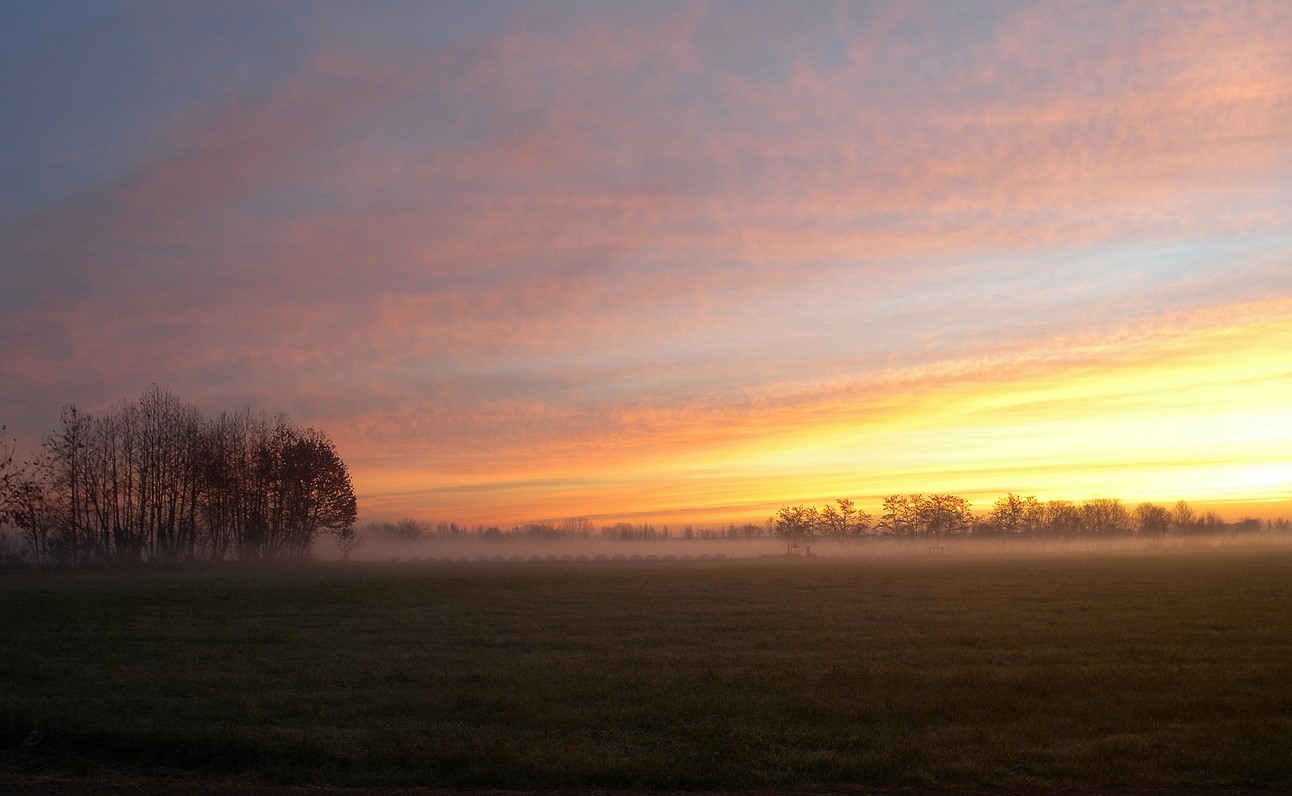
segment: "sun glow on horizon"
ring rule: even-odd
[[[363,472],[362,484],[383,483],[367,499],[383,516],[428,514],[471,522],[510,524],[569,516],[663,518],[674,522],[762,520],[778,505],[853,497],[873,509],[884,496],[897,493],[944,492],[964,495],[982,509],[1007,492],[1034,494],[1043,500],[1115,497],[1130,502],[1278,505],[1292,485],[1287,451],[1292,447],[1292,373],[1284,353],[1292,349],[1292,306],[1254,304],[1236,323],[1211,319],[1110,344],[1052,345],[1003,360],[956,363],[873,381],[862,378],[796,402],[779,397],[741,410],[659,417],[651,427],[585,443],[595,449],[596,468],[589,469],[587,447],[563,460],[557,451],[512,470],[497,461],[480,474],[415,469]],[[491,496],[491,511],[476,511],[481,495]]]

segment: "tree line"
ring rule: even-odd
[[[843,498],[823,506],[785,505],[765,522],[700,529],[688,524],[677,529],[645,523],[620,522],[598,526],[587,517],[573,517],[558,521],[530,522],[504,530],[496,526],[469,526],[451,522],[424,522],[409,518],[394,522],[370,522],[360,531],[360,537],[402,541],[430,539],[450,540],[471,537],[500,541],[510,539],[546,540],[598,538],[613,541],[651,541],[780,538],[792,552],[820,541],[847,542],[882,538],[1003,537],[1007,538],[1152,537],[1170,535],[1200,535],[1267,530],[1284,533],[1292,532],[1292,523],[1285,519],[1264,522],[1248,518],[1229,524],[1212,510],[1197,512],[1183,500],[1168,508],[1145,502],[1131,509],[1116,498],[1098,498],[1079,503],[1064,500],[1040,501],[1035,497],[1011,493],[996,500],[989,512],[977,513],[961,495],[939,494],[897,494],[884,499],[878,518],[859,508],[854,500]]]
[[[357,505],[348,470],[329,437],[313,428],[300,428],[281,415],[272,418],[248,409],[208,418],[163,387],[152,386],[136,402],[126,402],[107,414],[91,415],[69,405],[61,412],[59,427],[44,437],[40,450],[29,462],[17,463],[11,445],[0,447],[0,519],[20,529],[29,559],[41,566],[128,565],[152,562],[240,561],[305,558],[320,534],[335,533],[341,546],[354,535]]]
[[[479,537],[491,541],[514,539],[534,540],[577,539],[599,539],[613,541],[655,541],[707,539],[739,539],[764,538],[772,532],[770,524],[746,523],[742,525],[729,524],[724,528],[697,528],[688,523],[674,530],[667,525],[658,526],[650,522],[636,523],[620,522],[598,526],[588,517],[572,517],[557,521],[530,522],[504,529],[497,526],[465,525],[454,522],[425,522],[410,518],[393,521],[376,521],[367,523],[358,531],[361,537],[391,541],[438,540],[451,540],[469,537]]]
[[[1079,504],[1064,500],[1040,501],[1034,496],[1022,496],[1012,493],[997,499],[989,511],[979,516],[964,497],[947,494],[900,494],[885,498],[879,519],[855,507],[853,500],[841,499],[823,507],[795,505],[781,507],[770,523],[775,535],[785,541],[791,551],[820,539],[848,540],[878,536],[895,537],[940,537],[973,535],[983,537],[1101,537],[1134,536],[1150,538],[1176,534],[1213,534],[1228,530],[1257,532],[1262,526],[1261,520],[1245,519],[1231,526],[1210,510],[1200,513],[1181,500],[1170,509],[1145,501],[1131,510],[1115,498],[1095,498]],[[1269,530],[1292,531],[1287,519],[1269,522]]]

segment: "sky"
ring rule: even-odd
[[[1280,2],[411,2],[13,2],[0,3],[0,415],[20,450],[34,450],[66,404],[101,413],[159,383],[211,416],[250,405],[328,433],[351,470],[362,520],[415,519],[504,526],[565,518],[706,525],[765,520],[778,506],[850,497],[873,513],[890,493],[953,492],[983,510],[1007,492],[1078,501],[1099,497],[1216,507],[1225,518],[1292,516],[1292,3]]]

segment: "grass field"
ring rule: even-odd
[[[900,785],[943,787],[1189,786],[1292,786],[1292,553],[1231,551],[1205,556],[1166,553],[1033,557],[952,556],[841,560],[758,560],[678,564],[497,564],[462,566],[329,565],[295,570],[120,574],[7,575],[0,579],[0,772],[83,776],[151,776],[310,783],[522,788],[579,787],[685,789],[798,788]]]

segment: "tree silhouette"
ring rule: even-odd
[[[1170,530],[1172,523],[1172,513],[1167,509],[1144,501],[1137,507],[1134,513],[1134,518],[1136,530],[1139,535],[1145,537],[1158,537],[1166,535]]]
[[[842,498],[836,500],[834,505],[826,504],[818,515],[823,534],[837,540],[853,539],[862,536],[869,530],[871,519],[869,514],[856,508],[854,500]]]
[[[1082,520],[1085,532],[1097,536],[1106,536],[1130,533],[1132,518],[1120,501],[1113,498],[1091,499],[1081,506]]]
[[[919,525],[919,507],[924,497],[918,493],[910,495],[893,495],[884,499],[880,527],[888,534],[901,537],[917,533]]]
[[[1174,506],[1171,513],[1171,527],[1174,532],[1179,533],[1188,533],[1194,530],[1198,521],[1197,514],[1189,505],[1186,501],[1180,500]]]
[[[366,542],[366,534],[356,531],[353,525],[346,527],[334,532],[335,543],[342,554],[342,561],[348,561],[352,552],[361,546]]]
[[[322,532],[345,534],[354,524],[358,508],[347,470],[329,438],[314,429],[300,429],[281,417],[273,423],[247,412],[204,422],[199,412],[163,388],[153,386],[137,400],[101,417],[90,416],[69,405],[60,415],[60,428],[45,437],[42,449],[29,474],[4,488],[4,512],[23,529],[36,561],[60,564],[174,562],[204,559],[304,557]],[[1,473],[11,482],[8,464]]]
[[[19,475],[15,462],[12,445],[6,436],[6,427],[0,424],[0,524],[11,521],[14,509],[13,502],[14,490],[18,484]]]
[[[787,553],[794,553],[801,544],[805,544],[807,554],[811,553],[811,541],[819,526],[819,513],[814,507],[798,506],[787,506],[779,509],[775,521],[775,533],[787,543]]]
[[[1027,534],[1036,532],[1045,525],[1045,509],[1034,496],[1022,497],[1014,493],[1010,493],[996,500],[987,519],[987,524],[993,531],[1007,535]]]

